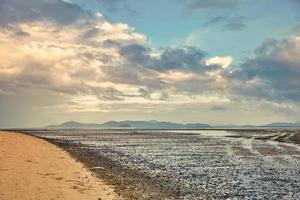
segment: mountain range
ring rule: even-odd
[[[153,120],[149,121],[133,121],[127,120],[125,121],[112,121],[106,122],[102,124],[90,123],[81,123],[73,121],[69,121],[61,124],[59,125],[51,125],[46,127],[49,128],[125,128],[156,129],[185,129],[208,128],[211,126],[207,124],[197,123],[192,123],[182,124],[169,122],[165,122]]]
[[[300,127],[300,122],[298,123],[282,122],[275,122],[273,123],[269,123],[271,124],[262,125],[265,127]]]
[[[268,124],[258,126],[248,125],[239,126],[235,125],[215,126],[210,126],[209,124],[201,123],[189,123],[185,124],[169,122],[158,121],[154,120],[146,121],[136,121],[126,120],[124,121],[109,121],[101,124],[95,123],[82,123],[74,121],[70,121],[57,125],[50,125],[46,127],[49,128],[126,128],[149,129],[190,129],[213,128],[243,128],[250,127],[248,128],[254,127],[252,128],[259,127],[273,128],[280,127],[300,127],[300,123],[280,122],[276,122]]]

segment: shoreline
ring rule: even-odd
[[[116,194],[120,199],[140,200],[143,199],[165,199],[167,200],[180,199],[180,195],[178,191],[172,191],[165,186],[164,183],[159,184],[159,181],[153,179],[153,177],[150,177],[142,173],[137,170],[133,170],[119,165],[110,159],[102,157],[99,155],[95,155],[94,156],[95,152],[90,152],[81,151],[84,147],[67,141],[56,139],[51,139],[40,137],[36,135],[24,132],[18,132],[15,130],[8,131],[4,131],[5,132],[20,134],[38,139],[46,142],[53,145],[57,148],[69,154],[71,158],[80,163],[87,169],[93,173],[96,177],[98,179],[102,181],[106,184],[113,187]],[[4,132],[0,130],[0,133]]]
[[[95,152],[85,149],[83,145],[81,145],[66,141],[57,139],[51,139],[41,138],[48,142],[53,144],[57,146],[67,152],[75,159],[82,163],[96,175],[100,179],[111,185],[113,185],[117,194],[125,199],[135,200],[152,199],[164,199],[168,200],[175,199],[181,199],[179,193],[175,191],[172,191],[168,188],[162,183],[152,177],[150,177],[137,170],[129,169],[117,164],[109,158],[105,158]]]
[[[13,199],[89,199],[93,199],[98,200],[103,199],[112,200],[123,199],[114,191],[114,187],[98,177],[83,163],[78,162],[70,153],[44,139],[31,135],[23,133],[0,131],[0,199],[6,200]]]

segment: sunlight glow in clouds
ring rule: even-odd
[[[222,66],[222,68],[226,68],[230,66],[232,64],[233,58],[231,56],[227,56],[223,57],[215,56],[217,57],[213,57],[206,60],[206,64],[209,65],[218,64]]]

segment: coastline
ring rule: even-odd
[[[57,139],[51,139],[41,138],[44,140],[57,146],[67,152],[75,159],[82,163],[94,173],[99,179],[103,180],[109,184],[114,186],[114,190],[117,194],[125,199],[135,200],[158,199],[172,200],[175,199],[181,199],[179,193],[173,190],[171,190],[162,182],[158,181],[158,180],[148,176],[137,170],[130,169],[116,163],[110,159],[102,156],[91,150],[84,147],[83,145]]]
[[[0,131],[0,199],[6,200],[11,199],[84,199],[94,199],[98,200],[102,199],[113,200],[122,199],[114,190],[114,187],[103,180],[97,178],[93,172],[85,167],[86,166],[75,159],[67,152],[43,139],[33,136],[21,133]]]

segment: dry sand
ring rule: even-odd
[[[80,163],[75,160],[66,152],[52,144],[40,139],[27,135],[9,132],[0,132],[0,200],[28,200],[39,199],[44,200],[57,199],[88,200],[93,199],[98,200],[103,199],[107,200],[114,199],[120,199],[113,190],[113,187],[106,184],[104,182],[93,176],[93,174]]]

